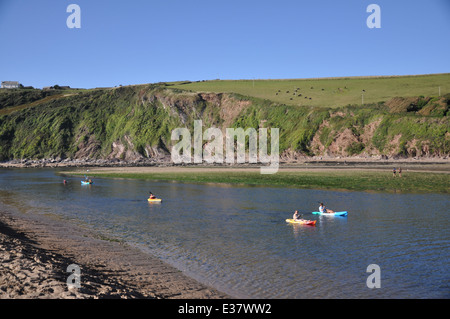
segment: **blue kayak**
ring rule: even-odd
[[[81,181],[82,186],[83,185],[86,185],[93,184],[93,182],[91,182]]]
[[[316,214],[330,216],[343,216],[341,217],[347,216],[348,212],[346,211],[340,211],[342,212],[329,213],[313,212],[312,213],[312,214]]]

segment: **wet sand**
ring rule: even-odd
[[[118,242],[98,238],[96,234],[62,220],[48,216],[38,216],[7,211],[0,206],[0,299],[135,299],[221,299],[230,297],[210,287],[204,285],[185,275],[180,271],[156,258],[128,245]],[[71,273],[67,272],[67,267],[72,264],[80,266],[80,288],[70,287],[66,283]]]

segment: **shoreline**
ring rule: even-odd
[[[205,285],[189,277],[174,267],[149,254],[143,252],[136,248],[120,242],[109,240],[69,222],[47,216],[25,214],[16,212],[12,209],[0,206],[0,299],[228,299],[232,297]],[[67,279],[70,275],[66,270],[71,263],[80,266],[80,288],[68,288]]]
[[[0,162],[0,168],[62,168],[66,167],[70,168],[83,167],[106,167],[110,168],[119,167],[160,167],[175,168],[182,167],[186,168],[195,167],[215,168],[219,167],[224,168],[258,168],[262,166],[262,163],[251,164],[247,163],[239,164],[209,164],[205,162],[198,164],[174,164],[169,157],[165,159],[140,159],[129,161],[114,159],[55,159],[51,158],[47,159],[16,159],[8,161]],[[296,160],[286,160],[280,159],[279,168],[306,167],[313,165],[320,166],[344,166],[348,165],[377,166],[402,165],[409,165],[413,166],[418,165],[450,165],[450,156],[440,157],[403,158],[395,157],[388,158],[380,156],[372,157],[337,157],[315,156],[313,157],[306,157]]]

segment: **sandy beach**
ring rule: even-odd
[[[0,207],[0,299],[134,299],[216,299],[229,298],[229,296],[204,285],[185,275],[180,271],[156,258],[120,242],[98,238],[96,234],[50,216],[37,216],[8,211]],[[72,273],[67,272],[67,267],[73,264],[80,266],[80,288],[68,287],[67,280]]]
[[[315,162],[292,164],[286,164],[280,165],[278,171],[287,173],[294,172],[317,171],[328,172],[351,170],[391,171],[392,167],[402,167],[405,171],[418,172],[427,172],[450,173],[450,161],[442,161],[430,162],[420,161],[416,162],[412,161],[398,162],[369,162],[347,161],[331,161],[329,162]],[[155,173],[197,173],[220,172],[225,173],[234,171],[259,173],[261,166],[256,164],[248,165],[199,165],[177,166],[130,166],[100,167],[93,166],[79,167],[63,173],[67,174],[85,172],[88,168],[90,175],[98,174],[113,173],[148,174]]]

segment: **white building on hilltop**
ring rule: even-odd
[[[1,84],[1,88],[9,89],[18,88],[19,88],[19,82],[17,81],[2,81]]]

